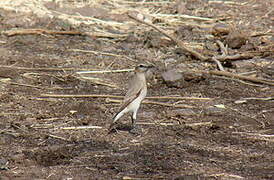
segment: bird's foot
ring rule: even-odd
[[[108,130],[108,134],[117,132],[117,130],[115,126],[116,126],[116,123],[113,123],[109,126]]]
[[[142,132],[142,128],[138,126],[134,126],[128,131],[132,134],[137,135],[141,135],[143,131]]]

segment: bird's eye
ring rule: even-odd
[[[141,64],[139,66],[140,68],[144,68],[145,66]]]

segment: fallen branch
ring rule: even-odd
[[[213,71],[215,70],[209,71],[196,70],[191,72],[198,73],[207,74],[220,76],[224,76],[237,79],[244,80],[252,82],[264,84],[272,86],[274,86],[274,80],[260,79],[254,77],[246,76],[241,75],[233,73],[222,71]]]
[[[122,38],[126,37],[126,35],[120,34],[115,34],[104,32],[105,33],[95,32],[89,32],[71,31],[58,31],[42,29],[17,29],[15,30],[10,30],[4,31],[1,33],[8,36],[25,35],[40,35],[44,34],[55,35],[71,35],[88,36],[92,37],[113,38]]]
[[[249,59],[253,58],[257,53],[258,54],[261,54],[261,52],[255,52],[256,54],[255,54],[253,53],[244,53],[232,55],[221,56],[223,55],[220,56],[216,56],[216,58],[220,61],[225,61],[232,60],[236,61],[234,60],[245,59]]]
[[[4,31],[1,33],[8,36],[23,35],[31,35],[36,34],[40,35],[42,34],[59,35],[85,35],[87,34],[77,31],[57,31],[41,29],[18,29],[14,30],[10,30]]]
[[[236,81],[243,84],[251,86],[260,87],[264,87],[264,85],[260,85],[249,82],[244,81],[239,79],[232,78],[223,76],[216,76],[217,78],[229,80]]]
[[[207,57],[206,57],[198,52],[185,45],[184,43],[178,40],[178,39],[167,33],[163,30],[150,23],[144,21],[140,19],[139,19],[133,15],[132,15],[128,13],[128,16],[136,21],[140,23],[145,24],[151,27],[164,35],[170,39],[178,45],[182,50],[187,52],[189,53],[198,59],[203,61],[207,61],[211,59]]]
[[[83,71],[86,70],[90,70],[90,68],[78,68],[74,67],[70,68],[63,67],[49,68],[38,68],[40,67],[35,68],[21,67],[16,66],[12,66],[0,65],[0,68],[6,68],[20,70],[36,71],[68,71],[83,70]]]
[[[128,13],[128,16],[138,22],[149,26],[161,33],[165,36],[167,37],[179,46],[182,50],[187,52],[191,54],[193,56],[202,61],[206,61],[218,63],[216,62],[219,61],[235,60],[244,59],[249,59],[254,57],[256,55],[253,53],[245,53],[233,55],[224,54],[228,52],[227,51],[224,46],[222,46],[222,43],[218,42],[217,43],[223,47],[220,49],[224,52],[223,55],[219,56],[215,56],[214,59],[211,57],[207,57],[198,52],[191,48],[181,41],[179,40],[175,37],[165,32],[165,31],[158,27],[148,22],[146,22],[138,18],[133,15]],[[263,52],[259,52],[261,55]],[[256,52],[257,53],[258,55],[258,52]]]

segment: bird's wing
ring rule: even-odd
[[[125,96],[122,104],[117,114],[123,110],[124,109],[141,94],[143,88],[144,88],[141,82],[136,78],[138,78],[135,74],[132,79],[129,81],[129,85],[128,90]]]
[[[123,110],[132,102],[137,98],[138,98],[138,97],[141,93],[142,89],[141,89],[133,96],[132,96],[125,101],[124,99],[124,101],[118,112],[121,112]]]
[[[123,102],[126,102],[130,100],[133,101],[131,100],[135,99],[135,97],[143,87],[142,83],[138,77],[139,76],[135,75],[130,79],[128,86],[128,90],[124,98]]]

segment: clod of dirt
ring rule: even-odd
[[[181,73],[179,73],[176,69],[173,69],[166,71],[161,74],[162,77],[164,81],[167,85],[169,87],[175,87],[180,88],[184,86],[185,82]]]
[[[204,113],[208,115],[215,116],[213,115],[217,116],[215,115],[220,115],[224,113],[225,109],[216,107],[209,107],[205,109],[204,108]]]
[[[167,47],[173,44],[173,43],[170,39],[166,39],[168,38],[161,36],[163,35],[157,32],[152,32],[150,31],[146,33],[145,32],[144,43],[145,44],[147,48],[156,48]]]
[[[205,80],[205,78],[203,74],[194,74],[190,72],[184,72],[183,75],[185,81],[188,82],[197,83],[203,80]]]
[[[237,49],[240,48],[244,45],[245,45],[247,40],[248,40],[247,36],[242,32],[238,31],[231,31],[228,35],[225,40],[225,42],[229,47],[235,49],[233,48]]]
[[[274,77],[274,64],[270,65],[263,69],[263,72],[267,74],[267,75],[272,77],[273,79]]]
[[[192,32],[193,27],[189,26],[182,26],[180,27],[175,31],[176,35],[179,39],[184,39],[191,38],[193,33]]]
[[[188,0],[186,3],[186,8],[189,10],[194,10],[200,8],[204,4],[206,3],[202,0]]]
[[[205,44],[207,49],[213,51],[217,52],[219,49],[219,48],[217,44],[212,42],[206,42],[206,44]]]
[[[214,26],[212,29],[212,34],[216,36],[221,36],[226,35],[230,33],[230,28],[227,24],[219,23],[215,25]]]

